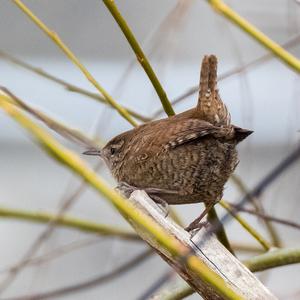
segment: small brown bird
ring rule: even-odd
[[[144,189],[153,200],[159,203],[176,204],[182,204],[204,202],[207,206],[205,210],[193,225],[188,227],[191,231],[214,204],[222,198],[224,185],[238,164],[236,145],[253,132],[231,125],[230,115],[217,90],[217,58],[213,55],[203,57],[198,102],[197,107],[171,117],[147,123],[125,132],[110,140],[102,150],[89,150],[83,154],[98,155],[103,158],[115,178],[122,187],[132,191],[136,189]]]

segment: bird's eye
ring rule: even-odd
[[[116,152],[116,148],[112,147],[111,147],[110,151],[111,155],[114,155]]]

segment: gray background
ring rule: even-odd
[[[172,99],[198,82],[200,61],[204,54],[215,53],[219,59],[219,73],[223,73],[263,55],[266,51],[249,37],[213,11],[205,1],[187,1],[186,12],[166,29],[156,32],[163,20],[176,5],[176,1],[131,1],[115,1],[144,48],[168,95]],[[219,83],[221,95],[228,106],[235,124],[254,130],[254,134],[240,146],[241,162],[236,171],[251,188],[278,162],[299,144],[300,113],[299,79],[297,74],[275,58],[268,62]],[[149,115],[161,106],[159,100],[143,71],[137,64],[124,79],[124,71],[134,55],[113,19],[101,1],[80,1],[70,0],[58,1],[33,0],[25,2],[49,27],[56,31],[59,35],[88,68],[95,77],[119,102]],[[22,129],[1,112],[0,121],[0,205],[25,209],[55,211],[61,199],[75,190],[79,183],[66,169],[49,158],[36,146]],[[0,84],[6,86],[23,99],[68,124],[107,140],[116,134],[131,127],[114,112],[87,98],[66,91],[57,85],[0,59]],[[107,272],[143,249],[140,245],[102,238],[99,243],[75,251],[43,265],[24,270],[3,296],[23,295],[43,291],[88,279],[96,275]],[[0,0],[0,48],[79,86],[94,90],[80,72],[73,66],[59,49],[10,1]],[[282,43],[299,33],[299,20],[300,6],[294,1],[272,0],[256,1],[227,1],[232,7],[276,41]],[[71,299],[135,299],[168,267],[158,257],[151,260],[111,283],[65,297]],[[2,270],[18,261],[45,226],[0,219],[0,278],[4,277]],[[269,213],[299,222],[299,162],[265,192],[262,198]],[[114,210],[92,190],[88,190],[71,210],[73,215],[103,223],[129,227]],[[279,268],[274,272],[260,274],[266,285],[281,299],[298,299],[293,293],[299,291],[299,266]],[[65,229],[58,229],[40,250],[41,254],[71,242],[88,238],[87,234]],[[227,226],[230,239],[235,242],[256,243],[233,221]],[[299,246],[299,232],[282,226],[277,226],[286,246]],[[201,211],[200,204],[176,207],[187,223]],[[225,189],[225,198],[234,201],[241,196],[230,181]],[[179,112],[194,105],[196,101],[195,94],[174,108]],[[80,153],[83,149],[59,138],[59,140]],[[101,172],[107,180],[115,184],[104,167]],[[300,58],[300,48],[296,47],[291,52]],[[262,226],[253,218],[248,218],[258,228]],[[93,157],[89,162],[95,164]]]

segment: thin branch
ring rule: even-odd
[[[6,88],[0,86],[0,91],[2,90],[5,94],[9,95],[12,100],[14,100],[9,103],[16,105],[21,108],[35,117],[39,120],[46,124],[46,125],[57,133],[69,140],[78,144],[78,143],[87,147],[91,147],[98,148],[104,144],[101,141],[93,139],[87,136],[79,130],[71,128],[64,124],[50,117],[44,113],[29,105],[22,100],[16,96]]]
[[[106,6],[118,24],[123,33],[131,47],[134,52],[135,52],[137,59],[145,71],[149,78],[159,97],[163,107],[168,116],[174,115],[175,113],[168,99],[167,95],[159,81],[147,58],[135,37],[132,32],[126,21],[121,14],[118,8],[113,0],[103,0],[103,2]]]
[[[189,286],[186,282],[181,279],[177,277],[174,277],[169,280],[161,289],[156,291],[154,295],[153,293],[149,299],[150,300],[181,300],[195,293],[191,286]],[[145,299],[142,300],[146,300],[146,297]]]
[[[257,66],[268,61],[274,57],[274,53],[268,53],[246,64],[232,69],[218,76],[218,80],[219,82],[223,80],[227,79],[234,75],[237,75],[246,71],[250,68]],[[188,97],[194,94],[199,92],[199,86],[198,84],[188,89],[182,94],[177,97],[170,102],[173,106],[177,104]],[[300,41],[300,34],[299,34],[289,40],[280,47],[282,47],[286,49],[289,49],[296,46]],[[163,111],[160,107],[153,115],[153,118],[157,118]]]
[[[54,219],[50,220],[47,227],[30,246],[23,256],[21,260],[14,265],[13,269],[5,279],[1,282],[0,287],[0,293],[6,290],[18,275],[27,265],[28,260],[30,260],[34,254],[38,251],[45,240],[52,234],[56,227],[58,221],[64,214],[74,203],[78,196],[84,190],[86,186],[84,181],[82,181],[78,189],[75,190],[74,193],[69,196],[64,202],[59,209],[57,214],[56,214]],[[1,93],[0,98],[1,100]]]
[[[266,270],[272,268],[289,265],[289,264],[293,264],[300,263],[300,248],[288,248],[284,249],[277,249],[264,254],[259,255],[249,259],[245,260],[244,263],[252,272],[256,272]]]
[[[67,295],[71,293],[81,292],[87,289],[91,289],[125,274],[130,271],[134,268],[138,266],[152,255],[153,253],[152,249],[148,249],[129,261],[116,268],[112,271],[106,274],[98,276],[88,280],[60,288],[49,291],[39,293],[30,295],[21,296],[6,298],[2,298],[2,300],[39,300],[53,298],[58,298],[56,297]]]
[[[19,0],[13,0],[14,3],[34,22],[45,34],[49,36],[53,41],[66,55],[81,71],[85,76],[94,86],[98,90],[108,103],[118,111],[121,116],[122,116],[130,123],[134,126],[137,126],[137,123],[133,120],[128,112],[114,100],[110,94],[102,87],[85,67],[67,46],[63,42],[56,33],[48,28],[38,17],[34,15],[30,9]]]
[[[265,253],[264,249],[263,248],[257,245],[248,244],[232,242],[231,244],[233,249],[236,251],[243,252],[248,252],[261,253]]]
[[[174,276],[176,276],[176,275],[173,270],[172,271],[168,271],[161,275],[156,279],[154,283],[152,283],[150,287],[146,288],[148,289],[142,293],[137,299],[138,300],[145,300],[152,299],[152,297],[151,297],[153,293],[152,291],[155,291],[159,289],[161,285],[161,282],[168,282],[172,280],[173,280]],[[187,284],[184,280],[183,282],[186,284]]]
[[[248,223],[233,209],[231,205],[229,205],[226,201],[222,200],[218,203],[224,208],[232,215],[237,222],[239,222],[244,229],[267,251],[271,248],[271,246],[268,241],[267,241],[263,238],[259,232],[258,232]]]
[[[38,256],[28,259],[27,263],[27,267],[44,264],[49,262],[60,257],[76,250],[81,249],[84,247],[88,247],[104,240],[98,237],[94,237],[92,238],[86,238],[81,240],[77,240],[73,242],[67,244],[56,248],[48,252]],[[14,271],[15,266],[9,266],[0,270],[0,274],[1,274]]]
[[[207,220],[213,224],[219,223],[219,229],[216,233],[216,235],[218,239],[224,246],[224,247],[234,255],[235,255],[233,250],[228,239],[226,232],[223,225],[220,221],[216,211],[214,207],[208,211]]]
[[[102,103],[110,105],[112,107],[102,96],[97,93],[94,93],[70,83],[51,74],[45,71],[40,68],[35,67],[30,64],[19,59],[1,50],[0,51],[0,57],[19,66],[36,74],[60,85],[64,87],[68,90],[88,97]],[[151,119],[142,115],[126,107],[122,107],[133,117],[143,122],[147,122]]]
[[[249,193],[249,189],[248,188],[241,178],[235,174],[232,174],[230,177],[230,179],[236,186],[240,191],[242,194],[246,194]],[[261,204],[258,198],[251,197],[249,202],[257,211],[262,209]]]
[[[239,207],[239,211],[254,215],[260,217],[260,218],[275,222],[280,224],[292,227],[296,229],[300,229],[300,224],[295,222],[280,218],[276,217],[263,213],[258,212],[244,207]],[[227,204],[228,204],[234,208],[236,207],[236,205],[232,203],[227,202]]]
[[[89,233],[97,234],[105,236],[112,236],[127,240],[135,240],[137,241],[141,239],[134,232],[126,230],[112,226],[96,223],[91,221],[77,218],[73,216],[67,216],[57,217],[57,215],[46,212],[42,212],[38,211],[37,212],[33,212],[17,209],[6,208],[1,206],[0,209],[0,218],[11,218],[19,220],[28,221],[38,223],[47,223],[51,222],[55,220],[57,225],[70,228],[75,229]]]
[[[243,18],[221,0],[207,0],[212,7],[219,13],[226,17],[230,21],[239,27],[247,33],[267,49],[274,53],[278,58],[297,72],[300,72],[300,60],[294,56],[259,30],[253,25],[245,19]]]
[[[149,44],[149,48],[148,55],[149,59],[152,56],[160,49],[166,48],[167,51],[164,51],[164,59],[170,59],[171,51],[174,51],[174,46],[169,48],[168,41],[175,42],[174,38],[170,37],[171,33],[176,33],[183,29],[184,23],[183,21],[194,1],[178,0],[175,5],[168,13],[158,25],[156,29],[152,32],[150,37],[146,36],[143,42],[143,46]],[[137,61],[135,57],[129,60],[130,61],[118,80],[115,85],[115,90],[118,89],[118,92],[125,84],[129,77],[128,76],[134,67]],[[161,111],[164,111],[163,107]],[[162,57],[159,58],[162,60]],[[167,49],[165,46],[167,45]]]
[[[266,219],[263,219],[265,226],[268,231],[272,241],[272,244],[276,247],[280,248],[282,245],[279,235],[272,223]],[[236,185],[240,190],[243,194],[249,194],[249,190],[246,185],[241,179],[241,178],[234,174],[230,177],[230,178]],[[254,207],[256,212],[260,213],[264,213],[264,209],[263,205],[259,200],[257,197],[251,197],[249,198],[250,202],[253,206]]]

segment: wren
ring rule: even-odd
[[[139,189],[145,190],[152,199],[158,203],[177,204],[183,204],[203,202],[206,204],[206,209],[197,220],[198,223],[212,206],[221,199],[225,183],[233,172],[239,162],[236,147],[238,143],[250,135],[252,131],[232,125],[230,115],[225,105],[220,98],[217,86],[217,58],[213,55],[203,57],[201,70],[198,102],[196,107],[171,117],[146,123],[123,133],[110,140],[102,150],[90,150],[83,153],[90,155],[99,155],[106,163],[112,174],[122,187],[130,190]],[[193,229],[190,225],[188,229]]]

